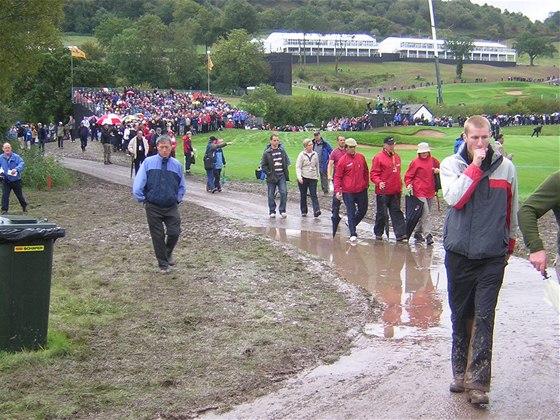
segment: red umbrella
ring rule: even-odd
[[[136,93],[134,91],[130,90],[125,93],[128,95],[133,95]]]
[[[113,113],[109,113],[102,116],[101,116],[97,122],[98,125],[105,125],[103,124],[115,125],[121,123],[122,123],[123,119],[121,116]]]

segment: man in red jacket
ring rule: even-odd
[[[402,187],[401,172],[401,160],[399,155],[395,151],[395,142],[394,138],[390,136],[385,138],[383,148],[381,152],[374,156],[370,173],[370,179],[375,184],[376,202],[376,217],[374,227],[374,232],[376,239],[381,240],[385,228],[388,223],[387,216],[387,211],[389,212],[392,224],[397,241],[407,241],[405,219],[400,207]]]
[[[424,234],[427,245],[433,244],[432,229],[432,224],[430,216],[432,210],[435,193],[435,185],[434,174],[439,173],[439,161],[431,156],[429,144],[424,142],[418,144],[418,157],[412,161],[405,175],[404,179],[406,188],[416,197],[423,202],[422,214],[413,237],[417,241],[424,241]]]
[[[369,184],[368,173],[368,167],[364,156],[356,151],[357,141],[352,138],[347,138],[345,144],[346,154],[340,158],[336,166],[334,174],[334,190],[336,193],[336,199],[344,201],[346,207],[348,218],[348,225],[350,232],[350,241],[355,242],[357,238],[356,226],[360,223],[367,211],[368,207],[368,197],[367,192]]]
[[[191,138],[192,134],[191,131],[187,131],[184,137],[182,138],[183,142],[184,155],[185,165],[185,174],[190,174],[190,168],[192,163],[194,152],[194,151]]]

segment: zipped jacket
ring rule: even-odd
[[[365,158],[362,154],[358,153],[351,155],[347,153],[340,158],[336,166],[333,180],[334,182],[334,191],[344,193],[360,193],[369,187],[368,168]]]
[[[445,221],[443,233],[443,243],[445,249],[465,256],[470,259],[481,259],[502,256],[513,252],[517,227],[518,191],[516,170],[512,162],[504,158],[490,147],[482,166],[484,170],[473,164],[467,156],[467,147],[462,147],[458,153],[444,159],[441,164],[440,173],[443,195],[449,206]]]
[[[378,195],[395,195],[402,192],[401,167],[401,160],[399,155],[395,152],[391,157],[384,149],[381,152],[374,156],[372,163],[372,167],[370,171],[370,179],[375,185],[375,193]],[[379,188],[379,182],[385,182],[386,184],[384,189]]]
[[[416,197],[422,197],[430,199],[435,196],[435,182],[433,169],[440,166],[439,161],[428,154],[427,158],[423,159],[418,156],[417,158],[413,159],[408,169],[405,174],[404,179],[405,186],[412,185],[412,194]]]

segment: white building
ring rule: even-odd
[[[305,33],[273,32],[264,41],[265,53],[289,53],[295,55],[303,54],[309,56],[316,56],[317,54],[321,56],[363,56],[367,57],[376,55],[378,48],[378,44],[375,38],[369,35],[363,34],[329,34]]]
[[[378,44],[380,55],[398,53],[401,58],[434,58],[434,53],[433,40],[428,38],[411,38],[389,37]],[[474,41],[474,50],[464,59],[478,61],[505,62],[517,62],[517,51],[499,43],[491,41]],[[437,40],[438,50],[438,55],[440,59],[456,59],[453,54],[444,50],[444,40]]]

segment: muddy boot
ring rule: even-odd
[[[489,403],[489,399],[487,394],[483,391],[477,390],[470,390],[468,393],[468,401],[473,404],[487,404]]]
[[[449,387],[450,392],[456,393],[460,393],[465,391],[463,379],[453,379]]]

